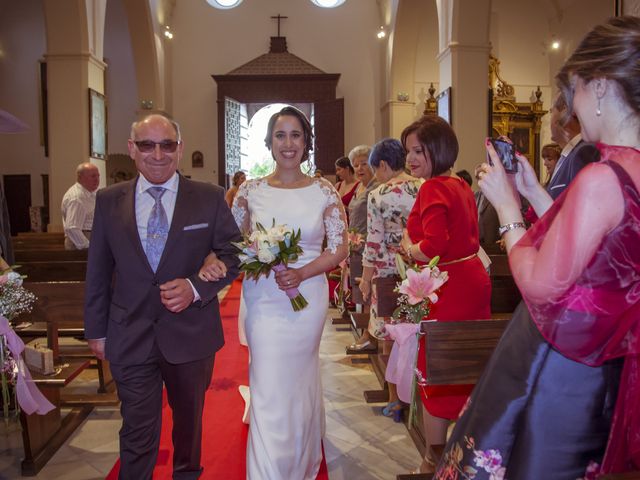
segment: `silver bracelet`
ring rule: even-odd
[[[526,227],[525,223],[521,222],[513,222],[515,223],[510,223],[500,226],[498,230],[499,236],[501,237],[507,232],[518,228],[522,228],[526,229]]]

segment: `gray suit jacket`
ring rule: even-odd
[[[554,200],[566,189],[569,184],[583,167],[592,162],[598,161],[601,158],[599,152],[595,146],[580,140],[567,156],[560,166],[558,171],[546,187],[547,191]]]
[[[147,260],[137,228],[135,210],[135,191],[137,178],[98,191],[87,268],[85,304],[85,338],[106,338],[106,358],[114,364],[139,364],[146,361],[155,341],[166,359],[172,363],[184,363],[204,358],[216,352],[224,344],[217,297],[218,292],[235,278],[239,271],[236,250],[229,242],[240,240],[240,234],[229,208],[224,200],[224,190],[218,186],[192,181],[180,176],[175,208],[166,244],[157,271],[153,272]],[[189,278],[202,298],[178,314],[169,311],[161,304],[159,285],[175,278]],[[228,267],[228,277],[217,282],[202,282],[197,275],[204,259],[212,250]]]

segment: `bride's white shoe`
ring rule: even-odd
[[[238,388],[239,392],[245,403],[245,406],[242,418],[242,422],[245,424],[249,424],[249,418],[250,396],[250,390],[249,386],[244,385],[240,385]]]

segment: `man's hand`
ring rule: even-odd
[[[105,349],[106,339],[88,339],[87,341],[89,347],[97,358],[101,360],[105,360]]]
[[[204,264],[200,269],[198,275],[201,280],[206,281],[216,281],[226,277],[227,273],[227,267],[225,263],[220,260],[216,257],[215,253],[211,252],[205,259]]]
[[[163,305],[170,311],[174,313],[178,313],[184,310],[193,302],[194,294],[190,283],[186,279],[178,278],[160,285],[160,294]]]

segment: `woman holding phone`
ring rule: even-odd
[[[520,159],[515,190],[489,141],[486,146],[493,165],[483,164],[479,186],[498,212],[512,272],[526,303],[517,308],[447,445],[435,477],[439,479],[462,479],[472,467],[475,479],[594,479],[601,474],[640,470],[640,301],[640,248],[640,126],[640,17],[625,16],[613,18],[589,32],[555,78],[568,106],[567,117],[575,113],[580,121],[584,141],[596,143],[602,159],[585,167],[555,202],[538,182],[535,173],[524,157]],[[527,231],[517,204],[518,191],[530,201],[540,219]]]

